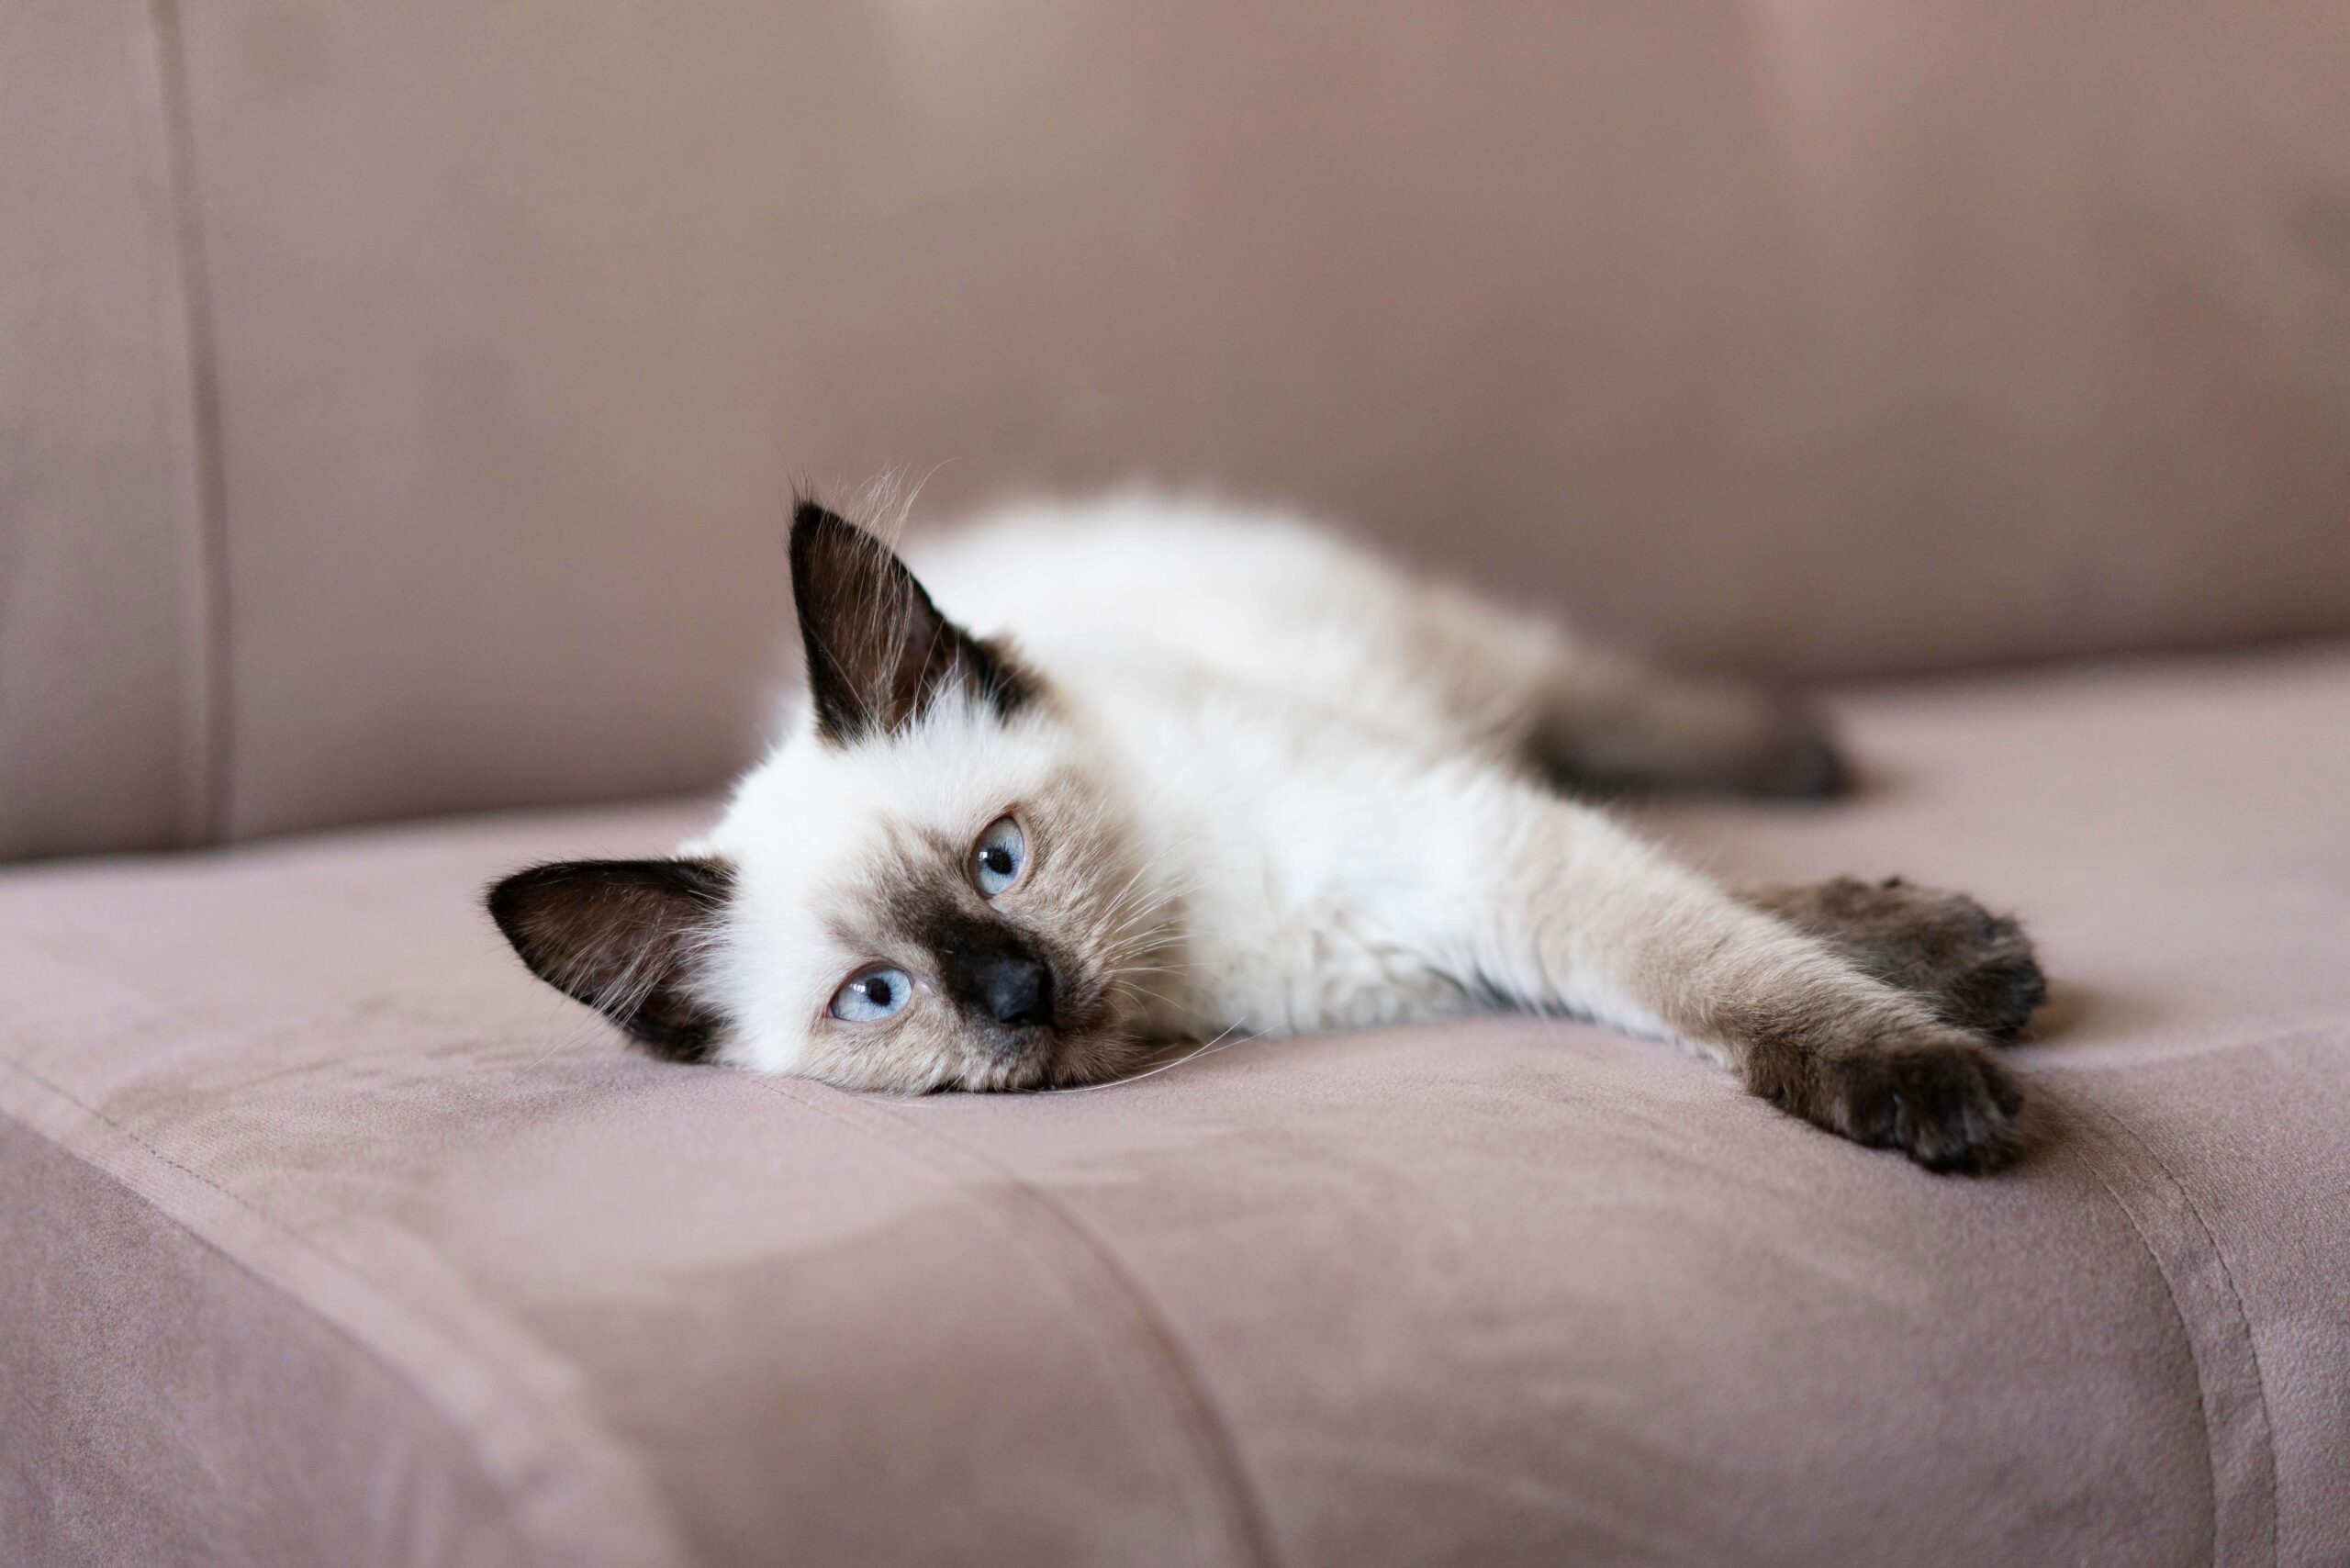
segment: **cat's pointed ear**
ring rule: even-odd
[[[576,861],[543,865],[512,874],[492,886],[486,898],[489,913],[528,968],[538,977],[602,1014],[656,1056],[683,1062],[709,1059],[722,1019],[696,996],[693,983],[708,938],[714,933],[732,890],[733,875],[726,863],[704,858],[631,861]]]
[[[888,734],[915,724],[942,695],[956,690],[1007,717],[1035,696],[1035,681],[1005,648],[968,634],[942,615],[913,575],[883,543],[811,499],[800,499],[795,510],[789,550],[796,608],[805,646],[807,676],[819,734],[836,745]]]

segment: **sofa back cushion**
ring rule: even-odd
[[[1021,484],[1081,486],[1140,474],[1303,501],[1449,569],[1681,658],[1815,678],[2314,632],[2350,623],[2350,38],[2330,6],[2126,9],[2065,4],[1255,7],[844,4],[221,3],[180,8],[39,6],[6,24],[0,408],[17,436],[0,479],[0,854],[157,846],[427,812],[647,794],[711,785],[754,747],[789,644],[781,530],[795,479],[845,490],[885,471],[925,480],[923,518]]]

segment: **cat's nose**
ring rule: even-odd
[[[981,1000],[993,1020],[1009,1026],[1043,1025],[1052,1022],[1052,975],[1047,966],[1035,958],[1015,954],[996,955],[984,962],[975,979]]]

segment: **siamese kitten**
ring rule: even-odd
[[[716,827],[669,859],[541,865],[497,884],[488,907],[529,968],[661,1055],[891,1091],[1030,1089],[1116,1078],[1167,1043],[1442,1018],[1504,1004],[1570,1014],[1686,1044],[1797,1117],[1940,1170],[1988,1171],[2014,1157],[2020,1091],[1985,1042],[2014,1034],[2044,994],[2028,941],[1961,895],[1851,880],[1737,894],[1668,858],[1575,795],[1631,786],[1823,796],[1841,788],[1842,765],[1813,722],[1744,689],[1664,674],[1373,560],[1291,519],[1137,494],[1092,504],[1015,509],[934,547],[913,571],[876,537],[811,500],[798,505],[789,551],[809,689],[791,735],[739,783]]]

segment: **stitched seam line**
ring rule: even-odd
[[[2275,1562],[2277,1475],[2265,1380],[2241,1296],[2208,1224],[2179,1182],[2142,1137],[2111,1112],[2078,1094],[2066,1094],[2066,1104],[2092,1114],[2106,1126],[2108,1138],[2121,1137],[2145,1154],[2189,1214],[2219,1267],[2238,1327],[2244,1332],[2255,1375],[2255,1409],[2269,1472],[2270,1511],[2266,1527],[2268,1562]],[[2211,1506],[2210,1560],[2217,1566],[2220,1540],[2222,1478],[2211,1392],[2197,1352],[2197,1340],[2179,1297],[2177,1287],[2154,1242],[2107,1173],[2090,1159],[2090,1170],[2127,1220],[2162,1283],[2196,1375],[2199,1418],[2205,1434]]]
[[[1180,1421],[1191,1431],[1191,1447],[1202,1456],[1219,1496],[1237,1552],[1258,1568],[1277,1568],[1269,1524],[1240,1461],[1230,1429],[1208,1394],[1203,1381],[1158,1308],[1091,1230],[1046,1193],[993,1158],[883,1107],[871,1111],[912,1136],[990,1171],[1004,1181],[1027,1210],[1039,1214],[1091,1261],[1118,1300],[1142,1327],[1142,1350],[1178,1400]],[[879,1145],[950,1180],[950,1174],[898,1141],[884,1137],[863,1118],[819,1103],[772,1079],[750,1075],[755,1086],[851,1127]]]
[[[525,1538],[546,1540],[523,1500],[535,1484],[488,1452],[475,1439],[476,1425],[404,1361],[371,1342],[350,1325],[319,1308],[242,1257],[183,1220],[95,1158],[65,1145],[20,1118],[0,1110],[39,1141],[65,1154],[118,1187],[185,1236],[191,1238],[310,1320],[324,1325],[441,1415],[462,1439],[464,1454],[489,1479],[494,1488],[515,1502],[516,1526]],[[0,1056],[1,1064],[129,1141],[151,1158],[216,1194],[336,1271],[366,1285],[372,1292],[452,1346],[465,1345],[467,1337],[392,1292],[373,1276],[329,1252],[228,1188],[161,1149],[130,1127],[102,1112],[20,1061]],[[509,1386],[504,1393],[518,1409],[538,1405],[527,1391]],[[469,1368],[493,1385],[501,1382],[488,1364],[468,1361]],[[542,1428],[554,1430],[565,1424],[543,1411]],[[547,1543],[566,1551],[576,1543],[550,1540]],[[559,1462],[549,1462],[550,1473],[563,1474]]]
[[[2209,1555],[2216,1566],[2219,1529],[2220,1476],[2210,1396],[2199,1366],[2195,1364],[2195,1344],[2177,1288],[2150,1236],[2106,1173],[2092,1158],[2086,1160],[2092,1174],[2139,1239],[2141,1249],[2162,1284],[2183,1345],[2187,1347],[2196,1381],[2199,1421],[2204,1433],[2210,1507]]]
[[[1092,1229],[1079,1220],[1058,1198],[992,1157],[907,1119],[902,1114],[883,1106],[881,1113],[917,1134],[994,1170],[1039,1209],[1096,1262],[1113,1290],[1126,1301],[1149,1339],[1149,1351],[1162,1367],[1190,1415],[1199,1439],[1225,1492],[1233,1524],[1248,1560],[1262,1568],[1276,1568],[1269,1523],[1242,1463],[1229,1425],[1210,1396],[1204,1379],[1159,1307]]]
[[[2253,1333],[2241,1293],[2214,1232],[2189,1192],[2156,1149],[2133,1126],[2100,1104],[2090,1107],[2146,1156],[2178,1196],[2220,1271],[2236,1323],[2243,1331],[2253,1372],[2254,1409],[2268,1473],[2270,1505],[2265,1527],[2266,1562],[2276,1562],[2279,1502],[2273,1422],[2270,1416],[2265,1372],[2261,1364],[2257,1337]],[[2215,1509],[2218,1498],[2219,1474],[2217,1452],[2212,1457]],[[2210,1430],[2210,1417],[2207,1410],[2206,1426]],[[2215,1553],[2217,1522],[2215,1512]]]
[[[200,676],[187,685],[185,698],[196,710],[190,721],[196,756],[187,767],[178,837],[182,846],[223,842],[228,833],[231,742],[225,453],[218,368],[206,248],[196,174],[193,123],[184,39],[176,0],[148,0],[166,160],[166,189],[177,243],[183,313],[186,343],[196,496],[195,639]]]

